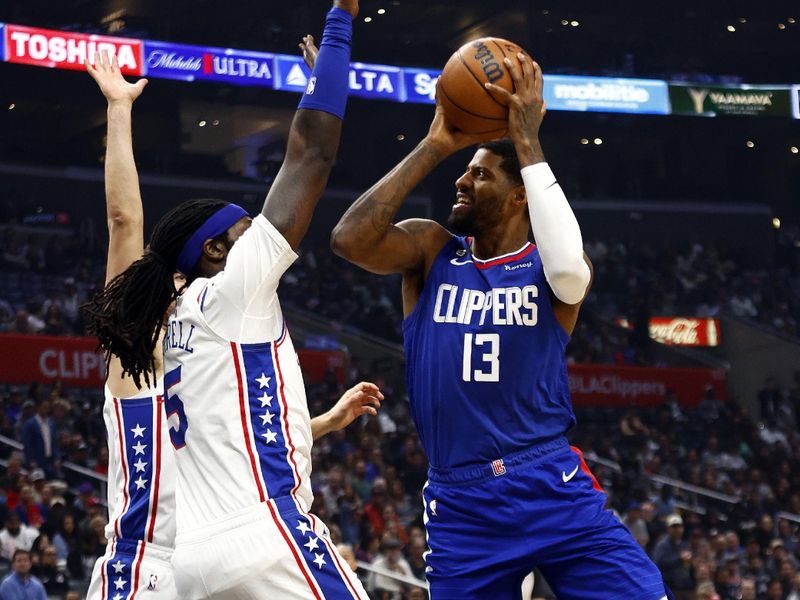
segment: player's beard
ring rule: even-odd
[[[469,211],[464,211],[465,214],[457,214],[453,212],[449,215],[447,223],[448,227],[456,233],[463,235],[474,235],[476,233],[476,228],[473,217],[474,213],[474,207],[470,207]]]
[[[450,213],[447,223],[449,228],[458,234],[476,236],[481,234],[493,228],[499,224],[502,219],[499,209],[499,203],[491,200],[484,200],[477,202],[473,199],[467,210],[455,211]]]

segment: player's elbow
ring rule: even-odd
[[[360,254],[358,246],[358,237],[344,224],[340,222],[333,230],[330,237],[330,248],[336,255],[351,262],[357,259]]]
[[[107,224],[109,232],[123,232],[129,230],[134,230],[141,231],[143,228],[143,220],[141,214],[136,214],[132,212],[127,212],[120,210],[115,211],[109,211],[107,218]]]
[[[547,280],[555,296],[562,302],[569,305],[579,304],[584,298],[591,279],[591,272],[587,264],[582,259],[571,267],[560,269],[552,273],[547,273]]]

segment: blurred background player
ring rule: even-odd
[[[606,498],[577,449],[570,447],[564,435],[575,423],[567,385],[565,349],[591,282],[591,268],[583,252],[580,228],[545,159],[537,134],[544,115],[541,70],[521,53],[516,62],[504,59],[516,85],[514,95],[488,84],[496,99],[509,107],[509,133],[512,140],[482,144],[456,185],[457,195],[448,223],[458,236],[432,221],[417,219],[391,223],[407,195],[445,157],[480,140],[454,131],[439,104],[430,132],[417,148],[348,210],[331,235],[334,252],[376,274],[403,273],[404,328],[408,386],[413,417],[430,462],[429,481],[423,493],[429,545],[426,571],[433,599],[519,598],[522,583],[532,566],[537,565],[560,600],[619,599],[661,600],[667,594],[660,573],[617,518],[604,508]],[[538,247],[527,241],[532,226]]]
[[[107,352],[107,375],[103,415],[108,434],[108,497],[109,519],[105,535],[108,540],[105,556],[96,562],[87,596],[91,600],[110,600],[118,594],[123,598],[135,594],[139,597],[178,598],[170,562],[175,539],[175,455],[170,445],[166,416],[163,409],[163,357],[159,349],[152,353],[152,367],[146,387],[141,387],[125,373],[118,357]],[[105,187],[109,242],[106,266],[106,286],[142,256],[144,245],[143,223],[144,218],[137,171],[133,153],[131,124],[133,104],[147,85],[146,78],[130,84],[122,77],[116,57],[98,53],[87,69],[108,101],[107,145],[105,159]],[[180,288],[185,280],[177,273],[172,288]]]
[[[359,8],[356,0],[337,0],[329,13],[314,71],[290,130],[286,159],[264,203],[263,213],[252,221],[240,207],[220,201],[189,201],[172,210],[156,224],[147,253],[94,300],[113,324],[97,319],[99,336],[107,350],[120,352],[122,368],[138,382],[149,377],[162,314],[176,294],[170,280],[175,269],[185,274],[190,284],[179,300],[164,337],[166,405],[172,443],[178,450],[179,467],[175,571],[181,598],[247,598],[256,597],[309,598],[366,597],[363,588],[327,538],[327,529],[311,514],[310,449],[313,434],[324,433],[325,423],[315,427],[309,419],[300,371],[275,292],[280,276],[292,261],[327,181],[338,146],[346,101],[352,21]],[[362,382],[353,393],[362,405],[377,405],[382,397],[376,386]],[[131,329],[137,331],[132,343],[122,337]],[[122,305],[132,309],[123,315],[113,312]]]

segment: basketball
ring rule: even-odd
[[[493,134],[500,138],[507,130],[508,109],[490,92],[483,86],[487,81],[513,92],[514,86],[511,75],[503,61],[506,55],[517,61],[516,54],[524,51],[518,44],[499,38],[486,37],[474,40],[464,45],[455,52],[445,65],[440,81],[441,102],[450,123],[463,132],[471,134]]]

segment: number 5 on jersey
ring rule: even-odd
[[[499,382],[499,369],[500,336],[496,333],[466,333],[464,340],[464,347],[462,377],[465,382]],[[476,349],[489,350],[482,354],[480,359],[483,364],[481,368],[473,369],[473,345]]]
[[[185,437],[188,426],[188,421],[185,412],[183,403],[179,396],[170,393],[170,389],[181,382],[181,366],[179,366],[164,375],[164,386],[166,398],[165,407],[170,438],[175,449],[182,449],[185,445]]]

